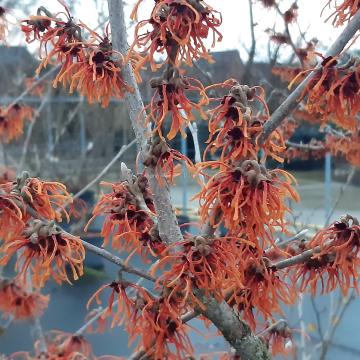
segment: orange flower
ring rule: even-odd
[[[112,97],[120,99],[123,98],[126,92],[132,92],[133,90],[130,86],[126,84],[122,77],[121,72],[124,65],[124,60],[122,55],[118,52],[112,50],[112,46],[108,38],[104,37],[98,45],[90,45],[85,58],[79,61],[74,66],[69,68],[64,64],[54,82],[54,87],[59,80],[64,86],[68,81],[70,84],[70,94],[76,89],[80,94],[87,97],[89,103],[101,102],[102,107],[107,107]]]
[[[48,353],[56,354],[59,358],[69,360],[95,359],[90,343],[81,335],[77,335],[54,330],[49,333],[47,337],[47,341]]]
[[[131,332],[131,325],[127,324],[127,321],[137,316],[137,307],[136,300],[128,296],[126,290],[130,288],[141,294],[142,298],[147,299],[149,302],[151,298],[146,291],[141,286],[122,280],[118,281],[114,281],[109,284],[106,284],[102,286],[92,295],[87,304],[88,309],[94,300],[99,306],[102,302],[99,296],[106,289],[110,289],[111,291],[106,312],[102,315],[101,319],[105,320],[107,318],[111,316],[112,318],[111,327],[125,324],[126,328]],[[116,310],[114,309],[116,304]]]
[[[33,209],[42,217],[49,220],[62,221],[62,215],[64,215],[66,219],[69,219],[65,206],[73,202],[70,195],[67,191],[65,185],[57,182],[51,182],[45,181],[35,178],[31,178],[27,172],[23,172],[22,176],[12,183],[11,186],[10,193],[22,198],[24,203],[28,204]]]
[[[30,43],[36,40],[42,40],[45,32],[49,31],[52,27],[52,23],[53,19],[51,17],[43,16],[41,14],[41,7],[38,10],[38,16],[33,16],[28,19],[22,21],[21,31],[25,34],[26,38],[26,42]]]
[[[160,185],[163,185],[162,174],[166,176],[168,182],[172,184],[176,176],[180,175],[180,173],[177,169],[177,165],[175,165],[176,162],[180,163],[184,163],[189,171],[191,172],[194,170],[194,166],[190,159],[178,151],[170,148],[168,144],[157,135],[153,135],[151,144],[147,155],[144,159],[143,164],[148,167],[151,167],[155,169],[155,175]]]
[[[249,87],[246,85],[240,85],[237,81],[230,79],[221,84],[216,84],[208,87],[207,91],[215,87],[230,88],[229,93],[222,98],[210,99],[213,101],[222,101],[219,105],[210,111],[211,117],[209,121],[209,132],[210,134],[204,156],[206,156],[209,151],[213,154],[221,149],[220,160],[224,162],[242,160],[245,158],[257,159],[258,153],[261,149],[264,151],[264,158],[269,155],[279,162],[283,161],[281,154],[285,149],[284,142],[280,131],[275,131],[262,147],[258,146],[257,141],[263,130],[263,126],[269,118],[269,112],[264,97],[264,90],[260,87]],[[258,111],[259,107],[263,108],[262,112]]]
[[[66,267],[70,266],[74,280],[77,280],[83,273],[83,263],[85,255],[85,251],[80,239],[64,233],[60,230],[52,223],[46,224],[39,220],[34,220],[32,224],[24,229],[23,235],[15,238],[3,244],[0,248],[0,253],[4,255],[0,261],[2,266],[7,264],[14,254],[18,253],[18,257],[16,263],[16,267],[18,271],[18,277],[23,279],[26,283],[26,276],[28,269],[32,276],[33,285],[36,287],[43,287],[46,281],[51,277],[58,283],[65,281],[70,282],[67,272]]]
[[[168,290],[169,295],[165,299],[170,309],[173,302],[178,308],[180,300],[176,301],[171,301],[181,295],[182,306],[186,309],[188,300],[203,307],[193,294],[193,289],[200,289],[204,291],[207,296],[211,294],[222,300],[223,296],[223,286],[226,278],[232,278],[239,286],[243,283],[241,277],[237,276],[237,263],[238,259],[234,243],[243,241],[235,237],[228,237],[218,238],[197,236],[187,238],[184,242],[171,245],[158,263],[154,266],[152,271],[155,273],[159,267],[170,268],[161,275],[158,280],[158,286],[164,283]]]
[[[327,291],[331,291],[340,286],[341,291],[346,295],[351,284],[351,278],[353,282],[352,286],[358,290],[357,281],[357,268],[359,265],[358,255],[360,248],[360,228],[359,221],[350,215],[346,215],[325,229],[318,232],[308,244],[308,248],[313,249],[319,246],[321,250],[316,252],[306,265],[313,269],[309,269],[311,276],[311,270],[317,270],[321,279],[322,285],[322,292]],[[327,270],[328,276],[327,286],[324,288],[322,276]],[[315,285],[318,279],[314,278],[313,283],[310,279],[308,284],[312,283],[311,290],[314,293],[316,289]],[[305,286],[306,281],[301,283]]]
[[[237,283],[234,283],[233,279],[229,278],[224,285],[231,295],[228,299],[229,304],[236,307],[241,312],[244,319],[254,330],[256,327],[255,316],[254,312],[258,312],[265,320],[272,319],[275,313],[282,314],[281,303],[289,305],[294,303],[296,297],[296,293],[292,284],[287,282],[280,277],[272,267],[270,260],[260,255],[261,253],[254,249],[245,246],[242,252],[240,264],[238,270],[242,275],[243,286],[239,287]]]
[[[220,171],[209,179],[202,191],[196,196],[200,201],[200,218],[205,222],[209,220],[212,226],[217,227],[223,224],[228,230],[237,231],[241,230],[247,234],[251,241],[258,243],[257,237],[266,240],[271,240],[271,234],[278,228],[285,232],[285,225],[284,216],[289,210],[285,203],[285,199],[300,200],[297,192],[292,188],[292,184],[295,180],[292,176],[283,170],[277,169],[268,171],[255,160],[246,160],[239,166],[229,166],[222,163],[212,162],[199,164],[200,168],[213,167],[219,167]]]
[[[40,347],[38,342],[34,344],[35,350],[34,357],[27,352],[20,352],[10,355],[9,359],[12,360],[100,360],[125,360],[124,358],[113,356],[104,356],[98,357],[94,354],[90,343],[81,335],[79,335],[53,330],[46,334],[45,334],[47,350],[44,354],[43,350]]]
[[[351,134],[347,134],[342,136],[332,135],[327,135],[326,140],[326,148],[330,149],[331,153],[335,156],[341,155],[344,156],[347,162],[354,166],[360,166],[360,135],[359,130]]]
[[[152,356],[156,359],[161,359],[168,358],[173,360],[186,358],[194,352],[189,338],[187,334],[187,325],[183,324],[180,317],[182,308],[182,304],[180,302],[180,308],[176,308],[175,303],[170,305],[165,301],[166,296],[159,299],[146,302],[142,309],[140,321],[132,324],[133,328],[130,340],[131,342],[141,333],[141,340],[138,347],[142,346],[146,350],[148,355]]]
[[[20,196],[10,193],[9,188],[11,183],[0,184],[0,240],[7,241],[21,234],[24,228],[25,224],[25,205],[23,200]]]
[[[330,7],[332,5],[336,6],[335,7],[335,11],[326,19],[328,20],[333,17],[332,25],[336,26],[340,26],[344,24],[345,22],[350,20],[352,16],[356,14],[360,7],[360,0],[343,0],[343,2],[339,4],[339,3],[333,0],[328,0],[328,1],[323,10],[323,12],[326,7]]]
[[[357,282],[358,276],[357,269],[360,264],[358,257],[354,257],[351,253],[343,262],[335,264],[334,261],[335,256],[332,254],[325,254],[323,255],[316,255],[312,258],[304,262],[304,264],[298,265],[290,277],[292,282],[299,282],[299,291],[304,292],[308,290],[314,296],[318,294],[318,285],[321,294],[331,292],[338,288],[345,294],[347,293],[350,287],[357,289],[358,287]]]
[[[23,133],[24,121],[31,121],[33,116],[33,109],[25,105],[14,104],[8,109],[5,107],[0,108],[0,139],[7,143],[15,139],[18,139]]]
[[[164,245],[162,243],[155,228],[153,219],[154,209],[151,196],[148,192],[147,180],[144,182],[143,176],[139,176],[134,183],[131,184],[127,181],[120,183],[113,184],[109,183],[100,183],[103,185],[112,187],[112,193],[102,195],[98,203],[93,210],[93,216],[89,221],[84,231],[97,216],[105,216],[101,234],[104,238],[104,246],[108,245],[112,236],[112,247],[119,251],[128,251],[132,253],[137,253],[146,256],[150,251],[155,257],[157,253],[162,251]],[[146,206],[142,205],[146,200]]]
[[[201,58],[211,60],[211,56],[208,53],[208,48],[203,42],[209,37],[209,33],[212,32],[212,47],[215,46],[216,41],[221,41],[222,36],[217,29],[222,23],[221,15],[202,1],[166,0],[161,0],[156,2],[152,11],[151,18],[147,20],[140,21],[135,28],[135,39],[131,49],[138,48],[141,53],[146,53],[145,57],[136,65],[136,73],[147,63],[150,63],[152,70],[156,70],[159,66],[154,59],[154,53],[166,53],[167,57],[176,65],[183,61],[191,66],[193,60]],[[138,7],[143,0],[138,0],[131,17],[135,21]],[[150,31],[146,28],[151,27]]]
[[[360,103],[358,94],[360,87],[360,63],[356,60],[352,59],[347,63],[341,66],[337,66],[337,60],[331,56],[323,60],[321,69],[309,82],[304,92],[307,96],[305,110],[315,118],[320,115],[322,125],[330,121],[346,129],[354,130],[357,124],[356,119],[356,115],[360,109]],[[308,71],[313,71],[310,68],[297,76],[302,75]],[[297,81],[297,77],[293,81]]]
[[[49,297],[42,295],[39,291],[31,292],[26,291],[18,282],[2,279],[0,279],[0,309],[3,313],[12,315],[16,320],[22,320],[32,318],[37,318],[41,316],[48,305]]]
[[[27,23],[22,28],[28,42],[36,40],[40,41],[40,49],[44,48],[45,56],[37,69],[37,74],[52,61],[61,65],[60,70],[52,83],[55,88],[59,82],[65,86],[70,85],[70,93],[76,90],[82,95],[88,98],[89,103],[96,101],[100,102],[104,108],[109,104],[111,97],[123,98],[126,91],[134,90],[124,82],[121,73],[124,62],[122,55],[112,49],[112,45],[109,39],[108,29],[105,30],[106,35],[102,37],[82,23],[75,23],[66,5],[60,0],[66,11],[53,15],[43,7],[39,8],[38,15],[22,22]],[[90,41],[84,41],[82,37],[82,29],[90,32]],[[61,15],[65,15],[65,20],[61,19]]]
[[[129,341],[130,344],[139,338],[136,349],[144,348],[147,354],[154,356],[155,359],[160,359],[167,358],[172,359],[185,358],[185,355],[192,354],[192,347],[186,333],[184,324],[182,324],[179,313],[174,314],[174,310],[169,308],[164,298],[156,299],[147,292],[143,287],[121,280],[103,286],[89,299],[88,306],[95,299],[99,305],[101,302],[99,296],[104,289],[108,288],[112,290],[108,303],[108,307],[104,317],[112,316],[112,326],[124,324],[126,329],[130,336]],[[135,297],[130,298],[126,292],[127,287],[135,289],[136,293]],[[114,311],[115,303],[115,297],[117,297],[117,309]]]
[[[144,108],[149,112],[147,118],[147,122],[153,121],[154,125],[154,129],[162,139],[163,126],[168,115],[171,115],[171,127],[167,137],[170,141],[180,132],[184,138],[186,136],[185,127],[192,121],[196,119],[193,111],[198,111],[203,119],[206,119],[206,115],[202,110],[202,106],[207,105],[208,101],[204,88],[200,81],[180,75],[177,70],[173,69],[168,75],[166,71],[163,77],[155,78],[151,80],[150,86],[156,89],[149,105]],[[199,102],[194,102],[189,99],[190,95],[200,98]]]
[[[41,51],[44,51],[45,55],[37,70],[37,73],[50,62],[53,56],[57,56],[58,60],[63,60],[65,59],[72,62],[72,56],[80,55],[77,53],[81,51],[82,45],[81,26],[75,23],[69,10],[62,0],[59,0],[60,4],[64,7],[64,11],[54,14],[50,12],[43,6],[38,8],[36,16],[31,16],[27,19],[23,20],[22,30],[26,36],[26,41],[29,43],[37,39],[40,43],[40,57],[42,57]],[[48,53],[48,47],[52,48]],[[70,52],[70,48],[75,51]],[[60,17],[65,16],[64,20]]]

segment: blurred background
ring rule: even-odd
[[[105,110],[98,105],[91,105],[76,93],[70,96],[65,89],[51,87],[51,74],[38,88],[21,99],[21,103],[29,105],[37,111],[34,121],[25,128],[24,134],[18,141],[0,145],[0,163],[3,169],[18,174],[23,170],[29,171],[32,176],[62,182],[75,194],[90,183],[118,153],[124,145],[129,144],[134,138],[124,102],[114,99]],[[234,1],[226,0],[222,1],[208,0],[210,5],[222,12],[224,40],[211,52],[215,63],[197,62],[194,67],[187,69],[189,75],[200,80],[206,85],[234,78],[243,83],[264,86],[270,110],[274,110],[288,94],[287,83],[282,82],[271,70],[278,65],[297,66],[297,59],[288,47],[270,41],[269,33],[284,32],[283,20],[276,11],[266,9],[257,1],[240,0]],[[360,217],[359,171],[350,167],[342,158],[334,158],[328,154],[319,159],[294,160],[283,165],[298,179],[298,188],[302,201],[298,204],[289,204],[293,209],[293,217],[288,220],[295,232],[307,229],[307,236],[346,213]],[[358,322],[360,311],[360,302],[352,292],[347,298],[336,292],[328,296],[304,297],[296,307],[284,310],[288,317],[290,326],[299,330],[296,336],[297,352],[290,358],[301,359],[338,359],[351,360],[360,358],[360,334]],[[6,45],[0,45],[0,105],[6,105],[16,100],[33,76],[39,63],[38,50],[35,43],[27,45],[16,27],[16,20],[35,13],[38,6],[43,5],[53,12],[60,11],[61,5],[55,0],[40,1],[13,0],[1,2],[1,6],[12,9],[11,41]],[[116,277],[116,267],[90,254],[86,260],[85,276],[74,284],[60,286],[50,282],[43,293],[51,295],[51,302],[41,321],[45,330],[56,329],[72,333],[81,327],[87,314],[86,305],[88,299],[100,286]],[[325,7],[324,14],[319,16],[327,1],[298,0],[299,21],[290,27],[291,37],[299,48],[313,41],[316,45],[316,50],[320,52],[327,48],[341,31],[325,21],[332,11]],[[174,204],[178,208],[180,223],[196,222],[198,202],[190,200],[200,189],[184,168],[171,191]],[[104,333],[87,335],[97,355],[108,354],[125,356],[131,353],[125,332],[117,328]],[[0,333],[0,352],[7,355],[16,351],[33,349],[28,323],[13,323]],[[68,3],[72,13],[93,28],[106,23],[108,16],[106,2],[98,0],[75,0]],[[136,172],[136,149],[134,145],[128,149],[100,179],[115,182],[119,179],[121,160]],[[199,353],[227,349],[221,337],[214,336],[216,330],[210,329],[211,336],[205,338],[193,332],[194,346]],[[99,235],[101,220],[93,223],[89,234],[83,234],[82,229],[88,218],[84,217],[79,222],[69,225],[70,230],[99,246],[103,243]],[[313,137],[320,140],[324,137],[317,125],[303,123],[297,130],[291,141],[308,143]],[[193,160],[195,155],[192,136],[185,139],[176,138],[171,145],[186,154]],[[82,195],[90,211],[100,192],[99,180]],[[140,88],[145,103],[149,102],[152,93],[148,83],[154,74],[145,70]],[[199,118],[197,125],[201,151],[205,148],[208,136],[207,123]],[[138,17],[144,16],[154,2],[147,0]],[[292,1],[280,1],[280,9],[285,12],[291,5]],[[349,53],[359,55],[357,42]],[[128,1],[126,9],[128,13],[135,1]],[[135,259],[134,266],[148,267]],[[134,25],[129,22],[130,35]],[[5,273],[12,273],[10,265]],[[50,65],[42,74],[50,70]],[[196,231],[191,226],[188,231]]]

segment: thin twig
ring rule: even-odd
[[[332,325],[328,330],[323,342],[322,341],[322,346],[321,353],[319,357],[319,360],[325,360],[327,352],[337,329],[346,311],[351,303],[355,298],[355,295],[353,290],[352,294],[349,294],[345,299],[345,301],[341,296],[341,300],[340,304],[342,304],[335,319],[331,319],[331,325]]]
[[[318,252],[320,252],[320,247],[315,247],[317,248],[307,250],[303,252],[300,254],[290,257],[290,258],[279,261],[278,262],[273,264],[273,266],[276,270],[280,270],[289,267],[306,262],[307,260],[311,259],[312,256]]]
[[[46,73],[39,77],[25,90],[16,98],[8,105],[6,111],[7,111],[13,106],[21,101],[21,99],[29,93],[37,86],[52,74],[56,72],[55,71],[60,69],[61,65],[60,64],[55,66],[50,70],[46,72]]]
[[[202,160],[201,152],[200,147],[198,136],[198,128],[196,123],[195,122],[193,123],[189,123],[188,127],[191,133],[193,139],[195,154],[195,163],[200,163]],[[204,182],[205,184],[205,179],[204,175],[200,174],[199,173],[199,177],[203,184]]]
[[[321,320],[320,313],[314,298],[313,296],[310,296],[310,302],[311,300],[312,307],[314,311],[317,324],[317,328],[321,342],[322,341],[324,340],[324,335],[323,333]]]
[[[31,334],[33,338],[39,345],[38,349],[40,354],[44,354],[47,353],[47,345],[45,336],[42,329],[41,323],[39,318],[36,318],[31,321]]]
[[[81,240],[83,246],[87,250],[106,259],[107,260],[119,266],[122,271],[132,274],[136,275],[152,282],[156,282],[156,278],[146,272],[131,266],[127,264],[127,262],[117,256],[106,250],[98,247],[83,240]],[[62,230],[65,235],[74,237],[74,236]]]
[[[250,50],[248,52],[248,58],[247,62],[245,66],[244,73],[243,82],[248,84],[251,80],[252,70],[254,62],[254,58],[256,53],[256,47],[255,28],[256,24],[254,23],[253,4],[253,0],[248,0],[249,12],[250,22],[251,44]]]
[[[299,143],[295,143],[290,141],[286,141],[286,145],[293,148],[312,151],[324,150],[325,148],[324,146],[318,145],[312,145],[311,143],[307,144]]]
[[[17,168],[18,173],[22,171],[26,155],[28,150],[33,129],[35,125],[35,123],[37,119],[40,115],[43,109],[47,103],[51,94],[51,90],[49,89],[46,94],[43,98],[37,110],[36,111],[28,128],[22,151],[21,160],[20,158],[19,164]]]
[[[75,108],[69,113],[68,117],[65,122],[64,122],[62,127],[55,137],[54,142],[49,150],[49,152],[51,155],[58,144],[60,140],[60,139],[65,133],[67,129],[67,128],[72,122],[75,118],[78,112],[81,108],[82,107],[82,103],[83,102],[79,101]]]
[[[134,139],[128,144],[127,145],[123,145],[116,155],[112,158],[110,162],[100,171],[96,177],[92,180],[79,191],[71,197],[73,198],[71,199],[75,199],[79,197],[85,192],[99,181],[110,169],[120,158],[123,154],[127,151],[135,144],[136,144],[136,139]]]
[[[346,181],[341,187],[337,197],[334,204],[331,209],[327,217],[325,222],[325,226],[327,226],[328,225],[333,214],[335,210],[342,198],[347,188],[351,183],[356,173],[356,168],[354,167],[352,167],[347,177]]]

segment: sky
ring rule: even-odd
[[[221,31],[224,37],[222,42],[217,44],[215,50],[238,49],[243,59],[247,57],[246,49],[248,49],[251,42],[250,31],[249,0],[207,0],[206,3],[215,9],[221,12],[223,17],[223,24],[221,27]],[[325,21],[327,17],[331,14],[331,9],[326,8],[322,17],[321,12],[328,0],[298,0],[299,10],[299,27],[296,23],[290,26],[290,31],[294,40],[298,38],[300,26],[301,32],[306,32],[306,39],[309,40],[315,37],[319,40],[319,49],[323,50],[336,39],[342,28],[334,28],[330,21]],[[268,35],[264,32],[268,28],[272,28],[276,23],[276,29],[281,32],[283,29],[283,23],[281,18],[272,10],[265,9],[258,1],[253,0],[254,5],[255,35],[257,40],[258,54],[258,59],[266,58],[267,54]],[[103,6],[103,10],[107,10],[105,0],[77,0],[74,5],[76,12],[76,17],[83,21],[93,28],[98,25],[98,12],[95,5],[96,1]],[[43,5],[55,12],[61,8],[57,0],[47,0],[45,1],[34,1],[33,9],[35,13],[37,6]],[[146,18],[154,4],[153,0],[144,0],[140,10],[140,14],[139,19]],[[286,11],[294,0],[281,0],[281,11]],[[129,14],[135,0],[127,0],[126,14]],[[129,34],[131,42],[131,28]],[[73,3],[69,0],[68,3]]]

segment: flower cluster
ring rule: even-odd
[[[152,69],[155,70],[162,65],[155,62],[155,53],[165,53],[167,59],[176,65],[184,61],[190,66],[194,60],[201,58],[212,60],[208,52],[208,47],[204,42],[210,35],[212,31],[212,47],[217,41],[221,41],[222,37],[218,29],[222,22],[221,15],[201,0],[161,0],[156,2],[152,11],[150,19],[140,21],[136,26],[135,31],[135,38],[132,48],[137,50],[145,54],[142,58],[136,65],[135,71],[139,71],[145,64],[150,64]],[[134,21],[137,17],[138,7],[143,0],[138,0],[131,16]]]
[[[60,220],[70,218],[65,208],[73,200],[62,183],[44,181],[29,177],[28,173],[24,172],[21,177],[17,178],[15,182],[8,182],[0,185],[0,236],[2,243],[0,247],[1,265],[6,265],[15,254],[17,254],[16,266],[18,271],[18,278],[26,282],[28,269],[35,287],[42,287],[51,276],[58,282],[69,281],[66,269],[69,265],[75,280],[83,273],[82,263],[84,259],[85,252],[80,239],[65,233],[53,223]]]
[[[271,8],[275,6],[276,4],[276,0],[259,0],[259,2],[261,2],[263,6],[267,8]]]
[[[277,269],[273,268],[269,259],[262,256],[262,252],[250,247],[242,247],[240,254],[242,261],[239,261],[238,272],[238,276],[241,280],[241,287],[237,284],[231,276],[225,284],[226,289],[226,293],[230,294],[227,300],[229,304],[242,313],[242,316],[254,330],[256,327],[255,315],[261,314],[263,319],[273,319],[274,314],[281,314],[282,312],[280,304],[293,304],[296,298],[296,294],[293,284],[287,282],[277,273]]]
[[[75,23],[67,7],[62,3],[66,11],[53,15],[45,7],[39,7],[37,15],[23,21],[22,30],[25,34],[27,42],[39,41],[40,47],[44,53],[39,55],[43,58],[38,68],[37,73],[49,63],[60,64],[60,69],[53,83],[55,88],[59,82],[68,87],[71,94],[75,89],[82,95],[87,97],[90,103],[99,102],[106,107],[112,97],[123,99],[125,92],[133,90],[124,82],[121,72],[124,65],[124,59],[121,54],[113,50],[107,28],[103,37],[91,30],[83,23]],[[89,40],[83,40],[82,31],[89,31]],[[66,19],[60,18],[62,14]]]
[[[213,227],[218,227],[223,224],[225,228],[233,232],[244,232],[257,245],[259,238],[269,240],[276,229],[286,230],[284,216],[289,210],[285,203],[285,199],[299,200],[299,196],[291,186],[295,179],[282,169],[268,170],[254,160],[246,160],[238,164],[230,165],[220,164],[220,171],[216,174],[209,178],[208,182],[197,196],[201,202],[200,214],[202,221],[209,221]],[[218,167],[218,162],[210,162],[200,165],[204,167]]]
[[[13,256],[17,254],[16,268],[18,272],[17,277],[26,283],[27,279],[27,275],[29,272],[32,278],[32,282],[35,287],[43,287],[46,281],[51,278],[60,283],[64,281],[70,282],[66,267],[69,266],[73,277],[76,281],[83,273],[83,263],[85,256],[85,251],[80,238],[65,233],[53,223],[45,223],[41,220],[35,220],[25,227],[22,234],[4,243],[0,248],[0,253],[4,254],[0,261],[0,265],[5,266]]]
[[[165,71],[163,76],[151,80],[150,84],[153,89],[156,89],[149,105],[144,109],[148,111],[147,121],[153,123],[154,130],[163,138],[162,132],[167,116],[171,117],[171,126],[167,137],[170,141],[180,132],[184,138],[186,136],[185,129],[191,121],[195,121],[195,116],[194,111],[199,112],[202,118],[206,119],[206,115],[201,108],[209,103],[203,86],[198,80],[180,75],[177,70],[172,69],[169,71]],[[189,96],[199,98],[198,102],[191,101]]]
[[[143,164],[146,166],[154,169],[155,175],[160,185],[163,185],[163,182],[161,174],[164,174],[166,178],[169,183],[173,183],[175,177],[181,174],[179,168],[180,164],[175,164],[182,162],[187,166],[188,170],[192,171],[194,170],[194,166],[190,160],[184,155],[178,151],[171,148],[165,141],[155,134],[154,134],[151,141],[150,148],[146,156],[143,161]]]
[[[344,23],[348,21],[356,14],[360,7],[360,1],[358,0],[343,0],[342,2],[338,2],[333,0],[328,0],[328,1],[323,10],[327,7],[333,6],[336,10],[329,16],[327,20],[333,17],[332,24],[335,26],[340,26],[344,24]]]
[[[305,109],[309,114],[315,115],[320,115],[322,123],[326,123],[330,120],[343,128],[350,130],[354,130],[357,124],[356,115],[360,108],[360,103],[358,99],[358,92],[360,88],[360,83],[359,78],[360,68],[359,59],[355,58],[350,59],[346,64],[341,65],[337,65],[337,60],[332,57],[328,57],[322,63],[322,68],[318,72],[308,83],[306,89],[307,98]]]
[[[12,315],[17,320],[22,320],[40,317],[48,306],[49,297],[42,295],[39,291],[27,292],[20,283],[13,280],[0,279],[0,310],[6,315]]]
[[[41,349],[38,343],[35,343],[35,354],[33,355],[27,352],[20,352],[10,355],[9,359],[14,360],[43,360],[47,359],[54,360],[125,360],[121,357],[111,356],[101,356],[99,357],[95,356],[90,343],[81,335],[66,333],[59,331],[51,331],[45,335],[47,352],[45,352]]]
[[[346,215],[340,219],[340,221],[335,222],[327,228],[318,232],[308,244],[308,248],[315,249],[319,248],[310,259],[295,272],[295,279],[301,278],[301,282],[300,289],[303,290],[307,287],[311,288],[311,293],[316,294],[318,282],[321,282],[321,292],[330,292],[339,287],[345,295],[351,286],[358,290],[357,282],[358,274],[357,270],[360,264],[358,256],[360,248],[360,226],[358,220],[350,215]],[[326,287],[324,279],[326,279]]]
[[[24,123],[26,121],[31,121],[33,117],[33,109],[29,106],[18,104],[14,104],[9,107],[0,107],[0,139],[4,142],[9,142],[20,137],[23,133]]]
[[[68,220],[68,214],[64,207],[72,202],[72,198],[68,193],[65,186],[61,183],[44,181],[36,178],[31,178],[28,173],[24,172],[21,177],[12,182],[7,182],[0,185],[0,224],[2,224],[0,231],[0,238],[5,241],[9,241],[14,237],[19,235],[24,229],[27,222],[31,217],[28,206],[40,217],[49,220],[61,221],[64,216]]]
[[[326,138],[326,145],[328,149],[330,149],[331,153],[336,156],[340,155],[344,156],[347,162],[354,166],[360,166],[360,134],[359,130],[353,133],[349,133],[342,135],[329,134]]]
[[[285,320],[279,320],[279,321],[269,326],[269,328],[265,330],[263,335],[260,335],[266,343],[269,348],[271,348],[272,354],[275,355],[281,354],[283,355],[290,356],[295,349],[292,345],[294,344],[292,340],[293,336],[293,331],[287,324]]]
[[[297,15],[298,6],[296,2],[296,0],[290,7],[287,11],[284,12],[283,17],[286,24],[289,24],[295,22],[297,18],[298,14]]]
[[[172,299],[181,296],[185,309],[188,305],[187,302],[203,306],[199,301],[194,294],[194,290],[202,289],[206,295],[212,294],[219,299],[223,299],[223,290],[225,281],[230,277],[233,279],[237,279],[237,244],[241,243],[242,239],[235,237],[223,237],[199,236],[188,237],[184,242],[175,244],[169,247],[152,271],[155,273],[158,268],[164,268],[171,267],[163,272],[158,281],[158,287],[164,284],[168,289],[169,295],[166,301],[171,302]],[[238,278],[238,285],[241,284],[240,278]]]
[[[278,161],[282,161],[281,154],[285,149],[285,145],[280,131],[274,131],[265,145],[258,145],[258,139],[262,133],[264,125],[269,118],[269,112],[264,97],[264,93],[261,87],[249,87],[245,85],[240,85],[236,80],[228,80],[224,84],[214,85],[225,88],[230,88],[228,94],[221,98],[209,99],[214,102],[220,101],[219,105],[210,111],[211,117],[209,121],[209,134],[208,145],[205,151],[204,158],[209,152],[213,155],[220,150],[220,161],[227,162],[235,162],[244,159],[257,159],[259,151],[262,150],[265,156],[270,156]],[[263,106],[263,111],[259,114],[255,109]],[[214,86],[209,86],[208,90],[214,88]]]
[[[101,301],[99,297],[100,293],[106,289],[110,289],[111,293],[108,303],[107,311],[104,315],[104,317],[112,316],[112,326],[117,325],[124,325],[129,335],[129,340],[130,344],[140,338],[135,349],[144,349],[147,355],[156,359],[181,359],[193,353],[192,347],[186,331],[186,327],[180,319],[182,306],[173,299],[170,300],[167,296],[156,298],[143,288],[135,284],[120,280],[103,286],[89,299],[88,307],[95,299],[99,305]],[[125,291],[130,288],[135,289],[135,294],[132,298]],[[116,310],[115,307],[115,298],[116,300]]]
[[[297,147],[289,146],[286,151],[285,155],[286,161],[290,163],[294,159],[307,161],[306,160],[314,159],[316,160],[324,158],[325,155],[328,150],[324,143],[324,142],[318,140],[312,139],[308,144],[303,146]]]
[[[143,175],[138,175],[132,179],[113,184],[107,183],[102,183],[103,185],[112,187],[112,192],[107,194],[103,194],[93,211],[93,216],[88,223],[86,229],[95,218],[99,216],[105,216],[101,234],[104,238],[104,246],[108,245],[112,237],[111,243],[113,248],[119,251],[127,251],[140,254],[147,255],[149,252],[155,256],[162,251],[164,245],[159,237],[157,229],[154,220],[155,211],[151,194],[148,185],[148,179]]]
[[[12,182],[16,180],[16,174],[14,170],[8,167],[0,166],[0,185],[7,183]]]

